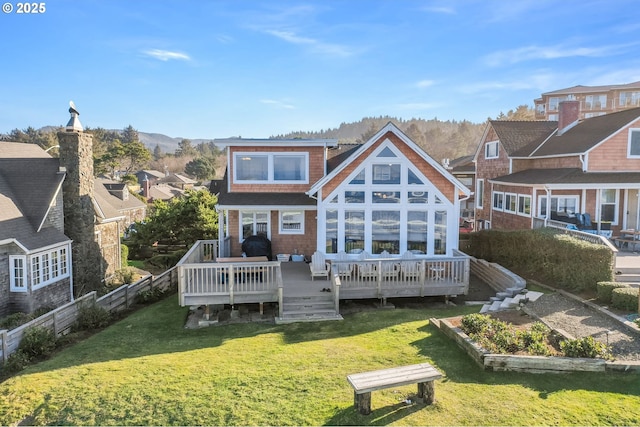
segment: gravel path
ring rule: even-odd
[[[559,293],[544,294],[536,301],[527,302],[527,308],[542,320],[556,329],[561,329],[576,338],[591,336],[598,341],[610,345],[614,356],[616,360],[640,360],[640,333],[632,331],[615,319],[580,302]]]

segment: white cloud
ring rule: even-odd
[[[353,55],[352,51],[346,47],[341,45],[325,43],[316,39],[311,38],[298,35],[292,31],[274,30],[265,30],[266,33],[292,44],[310,46],[314,51],[333,56],[346,57]]]
[[[490,66],[496,67],[506,64],[512,64],[520,62],[541,59],[552,59],[576,57],[600,57],[611,56],[622,53],[632,45],[615,45],[596,47],[570,47],[562,45],[550,46],[529,46],[515,49],[496,52],[485,56],[484,60]]]
[[[438,6],[435,6],[431,7],[424,7],[423,10],[427,12],[443,14],[455,14],[457,13],[455,9],[451,7]]]
[[[261,98],[260,103],[267,105],[270,105],[278,108],[285,109],[296,109],[296,107],[292,104],[282,101],[270,99],[262,99]]]
[[[158,49],[152,49],[142,52],[148,56],[162,61],[177,60],[187,61],[191,60],[190,56],[186,54],[180,52],[176,52]]]
[[[417,87],[421,89],[427,88],[432,86],[436,83],[434,82],[436,81],[432,80],[424,79],[426,80],[421,80],[416,83],[416,87]]]

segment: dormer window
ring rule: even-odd
[[[239,152],[234,154],[234,182],[240,183],[308,183],[308,153],[241,153]]]

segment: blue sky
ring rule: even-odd
[[[11,0],[12,13],[0,13],[0,133],[29,126],[62,125],[68,120],[68,100],[74,100],[85,126],[121,129],[131,124],[137,130],[187,138],[264,137],[300,130],[315,131],[372,116],[470,121],[479,123],[524,103],[529,105],[544,92],[579,85],[623,84],[640,80],[640,25],[637,0],[505,0],[461,1],[359,0],[287,1],[49,0],[43,14],[16,14],[17,2]]]

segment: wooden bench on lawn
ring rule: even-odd
[[[427,405],[432,404],[435,400],[435,395],[434,380],[442,378],[442,374],[428,363],[420,363],[422,364],[411,365],[347,375],[347,379],[354,390],[354,404],[361,414],[366,415],[371,414],[371,392],[378,390],[417,383],[418,387],[418,398],[422,398]]]

